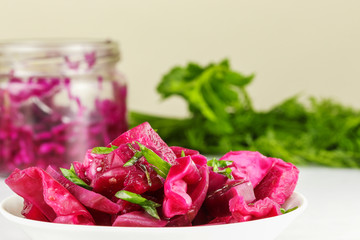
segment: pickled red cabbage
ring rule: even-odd
[[[282,204],[290,197],[294,190],[298,179],[299,171],[293,164],[284,162],[280,159],[274,159],[275,164],[255,189],[255,194],[258,199],[263,199],[267,197],[271,199],[279,204]]]
[[[113,82],[113,99],[104,99],[97,96],[93,103],[93,109],[87,108],[71,90],[71,86],[76,83],[68,78],[44,77],[31,77],[24,79],[12,77],[7,84],[1,87],[0,92],[0,174],[7,175],[16,168],[22,169],[32,166],[37,166],[45,168],[50,164],[66,168],[71,161],[82,161],[84,154],[88,148],[106,144],[123,132],[127,130],[126,111],[126,86]],[[60,94],[69,97],[59,102]]]
[[[205,198],[208,187],[208,175],[207,168],[203,166],[199,168],[194,162],[190,155],[185,157],[181,157],[177,159],[177,164],[173,165],[169,172],[164,185],[164,194],[165,198],[163,204],[163,212],[165,217],[171,218],[177,215],[185,215],[191,210],[197,212]],[[197,185],[202,185],[200,190]]]
[[[64,177],[64,176],[55,169],[50,166],[46,170],[46,172],[62,185],[73,195],[86,207],[97,210],[101,212],[112,214],[117,214],[120,210],[120,206],[110,200],[102,195],[86,189],[77,185]]]
[[[30,204],[36,207],[49,221],[73,224],[80,224],[93,225],[94,221],[91,215],[81,203],[63,186],[43,170],[37,167],[32,167],[24,170],[15,169],[13,173],[5,180],[6,184],[15,192],[22,197]]]
[[[148,122],[145,122],[141,124],[120,135],[120,136],[111,142],[108,146],[114,145],[115,146],[119,146],[122,144],[131,143],[135,141],[139,142],[144,145],[145,145],[157,153],[161,157],[166,161],[172,164],[176,163],[175,162],[176,156],[171,149],[152,128]]]
[[[134,212],[124,214],[117,217],[112,225],[113,226],[134,227],[162,227],[166,226],[167,222],[166,220],[157,220],[142,212],[136,211],[132,211]]]
[[[236,196],[229,201],[229,207],[233,218],[240,222],[263,218],[281,215],[280,205],[269,198],[265,198],[260,200],[255,201],[253,204],[249,205],[247,204],[242,196]]]
[[[273,158],[269,158],[264,156],[258,152],[246,151],[235,151],[233,152],[229,152],[219,159],[222,160],[228,160],[233,161],[234,171],[238,172],[239,179],[240,178],[248,179],[251,183],[253,187],[256,187],[258,184],[264,177],[268,172],[273,165],[274,161]]]
[[[26,217],[24,218],[35,220],[47,222],[49,221],[39,209],[30,202],[28,200],[24,199],[24,204],[21,214]]]
[[[245,151],[235,151],[227,153],[219,160],[209,160],[197,151],[176,146],[169,147],[146,122],[118,136],[106,147],[88,149],[82,162],[75,162],[66,174],[62,174],[56,168],[48,167],[46,172],[39,168],[28,168],[24,170],[15,170],[6,181],[13,190],[25,199],[22,213],[28,219],[61,223],[135,227],[171,227],[201,225],[225,224],[248,221],[282,215],[281,206],[292,193],[297,183],[299,171],[295,166],[280,159],[266,157],[257,152]]]

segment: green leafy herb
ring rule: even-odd
[[[145,157],[148,162],[148,163],[152,165],[154,169],[161,177],[166,178],[167,175],[170,169],[171,165],[160,157],[154,152],[150,149],[141,144],[142,143],[137,142],[138,146],[139,145],[141,153]]]
[[[234,161],[221,160],[217,160],[216,158],[212,158],[214,159],[208,161],[207,164],[209,166],[214,168],[212,169],[216,172],[220,171],[219,170],[219,166],[221,168],[224,168],[230,166],[233,162]]]
[[[113,151],[119,147],[117,146],[111,145],[111,147],[95,147],[92,149],[92,153],[97,154],[108,154],[112,152]]]
[[[185,157],[186,156],[184,151],[182,149],[181,156],[181,157]]]
[[[280,208],[281,213],[284,214],[291,212],[297,209],[298,207],[297,205],[296,207],[286,210],[284,208]]]
[[[145,121],[149,122],[153,128],[158,128],[160,136],[170,145],[192,148],[208,154],[221,154],[225,152],[239,150],[255,150],[269,156],[280,158],[296,164],[312,163],[336,167],[349,167],[360,168],[360,111],[340,104],[330,99],[317,99],[312,97],[303,99],[298,95],[286,99],[269,110],[265,111],[257,111],[253,108],[251,99],[246,90],[247,86],[252,82],[254,75],[245,75],[231,69],[228,61],[224,60],[219,63],[213,63],[206,66],[201,66],[195,63],[190,63],[186,66],[172,68],[162,79],[157,88],[163,99],[178,95],[185,100],[190,112],[188,118],[174,118],[155,116],[141,113],[131,112],[130,117],[131,126],[135,126]]]
[[[69,180],[77,185],[78,185],[87,189],[91,190],[92,188],[81,179],[78,177],[72,164],[70,168],[71,169],[60,168],[61,171],[64,177],[65,177]]]
[[[166,178],[167,175],[170,169],[171,165],[160,157],[154,152],[150,149],[138,142],[135,142],[139,145],[140,149],[141,150],[137,150],[133,148],[131,144],[128,144],[130,148],[134,151],[134,154],[132,158],[126,162],[123,166],[126,167],[134,165],[140,158],[144,156],[147,161],[153,168],[161,177]],[[146,172],[144,171],[148,179],[149,185],[151,186],[150,176],[146,168]]]
[[[128,144],[129,148],[133,150],[134,154],[132,158],[126,162],[126,163],[122,166],[127,167],[134,165],[143,155],[142,151],[139,151],[133,148],[131,144]]]
[[[213,171],[224,175],[230,179],[233,179],[232,173],[232,169],[230,168],[226,168],[229,166],[233,163],[233,161],[221,160],[217,160],[216,158],[212,158],[214,159],[208,161],[207,164],[208,166],[213,167]],[[220,170],[219,168],[225,168]]]
[[[224,175],[229,179],[234,179],[232,175],[232,169],[230,168],[226,168],[217,172]]]
[[[148,214],[157,219],[161,219],[160,218],[157,212],[156,208],[161,206],[161,205],[157,203],[147,199],[138,194],[124,190],[120,190],[122,191],[119,191],[114,195],[118,198],[132,203],[140,205]]]
[[[144,172],[147,179],[148,184],[151,188],[152,185],[152,183],[151,179],[150,174],[145,165],[141,164],[139,165],[143,172]]]

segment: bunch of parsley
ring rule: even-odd
[[[296,164],[312,163],[336,167],[360,168],[360,111],[342,105],[330,99],[320,99],[310,98],[304,103],[299,100],[299,96],[295,96],[285,100],[268,111],[256,111],[245,88],[253,81],[254,75],[247,76],[230,69],[229,61],[225,60],[217,64],[213,64],[203,67],[194,63],[190,63],[185,67],[174,67],[162,79],[156,90],[164,99],[176,95],[181,97],[187,102],[191,117],[181,119],[157,116],[135,112],[131,112],[130,119],[131,125],[135,126],[145,121],[149,122],[153,128],[158,129],[160,135],[168,144],[186,147],[198,150],[205,154],[222,154],[229,151],[242,150],[251,150],[258,151],[268,156],[277,157]]]

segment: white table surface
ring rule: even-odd
[[[276,240],[318,240],[322,239],[331,240],[360,240],[360,170],[348,169],[336,169],[320,167],[300,167],[300,178],[296,190],[304,195],[308,200],[308,207],[303,215],[294,221]],[[0,240],[30,240],[26,235],[1,216],[0,217]],[[0,200],[12,194],[8,187],[4,184],[4,180],[0,179]]]

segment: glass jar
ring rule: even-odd
[[[0,43],[0,175],[6,176],[17,167],[21,169],[31,166],[45,167],[51,165],[68,168],[72,161],[82,161],[87,149],[97,146],[105,146],[128,128],[126,102],[127,87],[124,78],[116,69],[116,65],[119,60],[119,53],[118,46],[114,41],[20,41]]]

